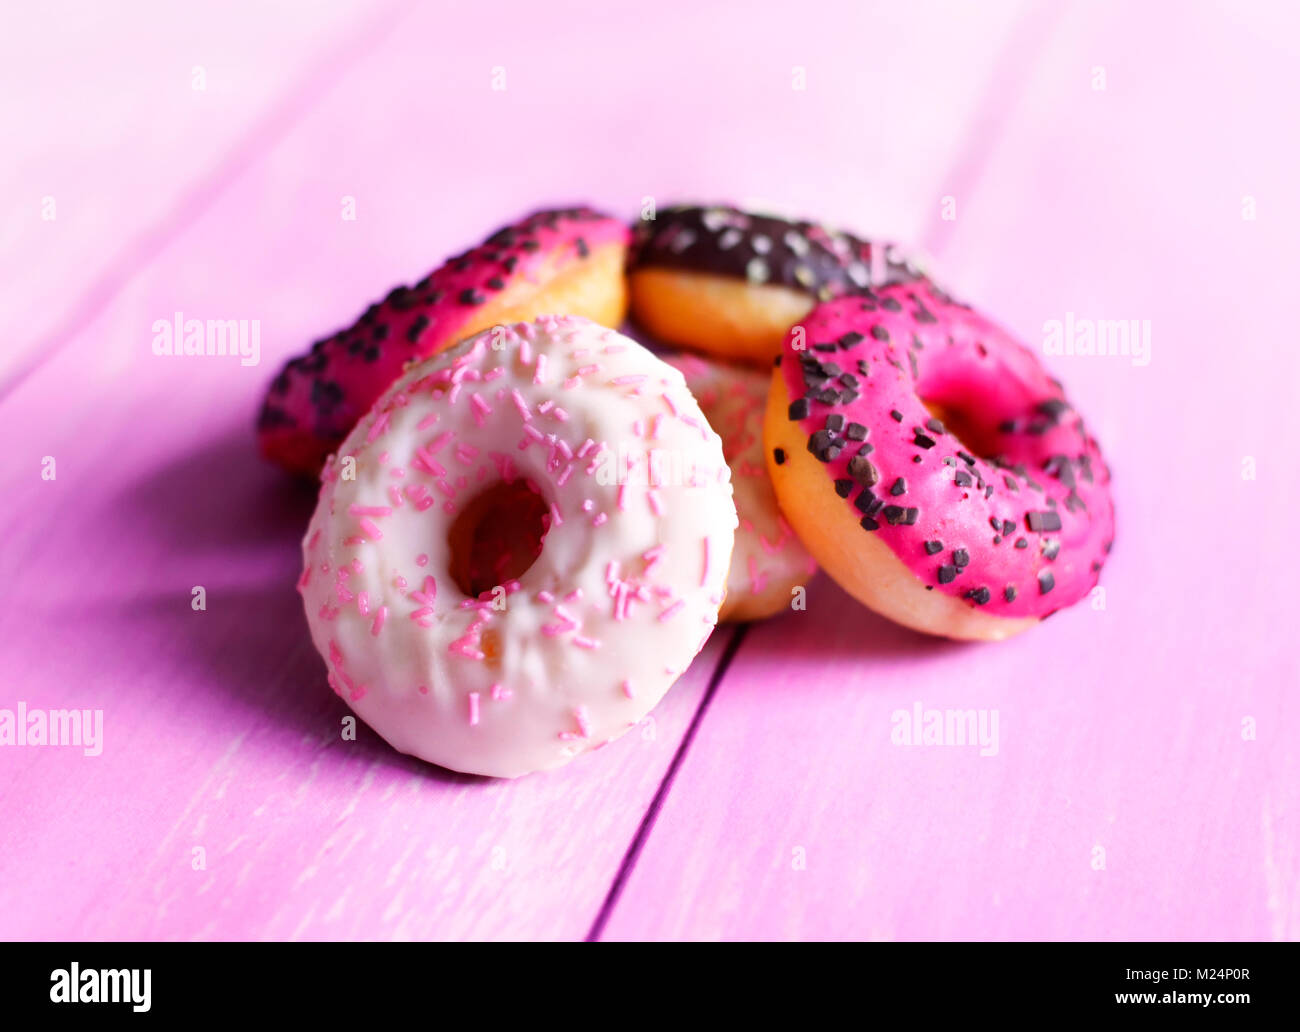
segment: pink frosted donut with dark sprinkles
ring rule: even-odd
[[[533,322],[492,328],[410,368],[362,419],[324,469],[319,502],[303,541],[304,569],[299,585],[314,643],[327,665],[329,685],[394,748],[457,771],[505,777],[556,767],[625,733],[649,712],[688,665],[712,632],[723,599],[737,520],[723,449],[678,372],[632,340],[581,318],[547,316]]]
[[[773,379],[765,422],[766,461],[782,510],[814,557],[846,591],[880,614],[918,630],[959,639],[1002,639],[1087,596],[1096,583],[1115,534],[1109,470],[1083,420],[1034,354],[991,321],[926,282],[893,285],[821,304],[787,334]]]
[[[412,286],[397,286],[381,301],[371,304],[353,325],[315,343],[309,353],[290,360],[271,384],[258,419],[259,444],[265,457],[294,473],[313,475],[380,394],[399,376],[407,363],[435,353],[490,326],[530,320],[542,314],[563,313],[586,317],[604,325],[620,325],[627,307],[623,268],[630,231],[616,220],[586,207],[540,211],[494,233],[481,245],[450,260]]]

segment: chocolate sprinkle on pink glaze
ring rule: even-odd
[[[383,300],[370,305],[353,325],[313,344],[309,353],[290,360],[271,384],[257,423],[263,454],[291,470],[313,474],[382,393],[399,376],[408,360],[424,358],[455,341],[477,310],[519,279],[531,279],[552,256],[585,261],[594,246],[628,240],[628,230],[622,223],[587,207],[540,211],[494,233],[483,244],[453,258],[412,286],[394,287]]]
[[[797,289],[823,301],[873,286],[915,280],[922,274],[889,245],[874,243],[812,223],[748,213],[729,206],[679,206],[661,210],[654,219],[635,224],[629,271],[654,267],[699,272],[745,279],[757,285],[767,283]]]
[[[923,583],[992,614],[1011,618],[1042,617],[1082,599],[1095,585],[1115,534],[1109,470],[1082,420],[1034,354],[992,322],[924,281],[894,285],[818,305],[802,323],[809,349],[794,350],[795,333],[787,334],[781,371],[791,399],[789,418],[800,423],[813,453],[827,465],[828,487],[846,498],[865,531],[876,534]],[[976,456],[930,413],[922,400],[962,414],[990,456]],[[866,426],[874,449],[868,463],[853,437],[830,426],[851,428]],[[837,379],[844,366],[872,370],[847,390]],[[904,496],[909,505],[886,504],[890,496]],[[833,343],[834,362],[825,359],[824,343]],[[845,479],[862,486],[843,496]]]

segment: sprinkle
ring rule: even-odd
[[[416,447],[415,452],[415,457],[412,461],[412,465],[417,467],[435,477],[441,477],[446,475],[446,470],[433,456],[429,450]],[[410,490],[408,486],[408,497],[410,497]]]
[[[704,586],[707,582],[709,577],[711,566],[711,551],[710,538],[706,536],[703,540],[703,546],[704,558],[700,586]]]
[[[388,429],[390,422],[390,413],[386,410],[373,422],[367,434],[367,443],[372,443]]]
[[[517,410],[525,423],[529,422],[532,417],[527,405],[526,401],[517,388],[512,388],[510,393],[513,402]]]
[[[492,409],[488,402],[486,402],[480,394],[475,393],[470,396],[470,402],[471,406],[474,410],[474,415],[477,425],[482,426],[486,422],[486,417],[492,413]]]
[[[621,685],[624,695],[629,699],[635,698],[634,691],[630,680],[624,679]]]
[[[538,354],[533,382],[536,386],[544,383],[546,378],[546,362],[547,358],[546,354]]]
[[[591,727],[586,707],[584,706],[579,706],[574,709],[574,716],[579,728],[580,735],[584,738],[590,738]]]
[[[583,636],[575,635],[572,640],[572,644],[585,649],[592,650],[599,648],[599,643],[597,640]]]
[[[443,448],[455,435],[455,431],[451,430],[446,430],[438,435],[426,445],[426,449],[430,454],[435,454]]]
[[[477,725],[479,721],[479,692],[470,692],[468,696],[469,700],[469,722],[471,726]]]
[[[640,384],[648,378],[643,374],[626,374],[614,378],[611,382],[612,385],[619,386],[633,384]],[[591,370],[599,367],[586,367]],[[581,376],[584,370],[578,370]]]
[[[684,600],[679,599],[666,609],[659,614],[658,619],[661,622],[665,621],[676,615],[680,610],[684,608],[686,604]]]
[[[371,628],[371,635],[377,637],[382,629],[386,621],[388,610],[386,606],[381,606],[376,612]]]
[[[384,536],[375,523],[367,517],[363,517],[358,523],[362,531],[373,540],[381,540]]]

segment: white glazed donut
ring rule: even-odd
[[[724,621],[756,620],[771,616],[791,606],[792,588],[809,583],[818,566],[781,514],[765,462],[763,427],[771,379],[767,371],[683,353],[665,356],[665,360],[681,371],[708,421],[722,439],[724,455],[730,467],[739,522],[724,602],[719,618]]]
[[[545,317],[534,322],[494,327],[411,368],[379,399],[324,468],[320,499],[304,540],[304,571],[300,584],[313,641],[328,665],[330,684],[361,718],[397,749],[454,770],[509,778],[557,766],[624,733],[652,709],[709,638],[722,600],[737,520],[723,449],[677,371],[620,334],[577,317]]]

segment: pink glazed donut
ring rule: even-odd
[[[771,378],[766,372],[746,366],[721,362],[686,353],[665,355],[665,361],[680,370],[710,424],[721,437],[726,459],[731,469],[734,498],[739,519],[725,599],[719,615],[720,622],[762,620],[791,607],[793,588],[810,583],[817,566],[780,512],[763,457],[763,422]]]
[[[588,317],[602,324],[619,325],[627,309],[624,261],[629,232],[620,222],[587,207],[539,211],[494,233],[483,244],[448,261],[410,287],[396,286],[383,300],[370,305],[353,325],[314,343],[309,353],[291,359],[270,385],[257,423],[262,454],[291,472],[316,477],[329,454],[409,362],[425,358],[491,326],[531,320],[542,314],[560,312]]]
[[[1085,596],[1096,583],[1115,533],[1109,470],[1083,421],[1033,354],[989,320],[925,282],[889,286],[820,305],[787,335],[773,380],[765,423],[766,458],[781,508],[815,558],[846,591],[884,616],[921,631],[962,639],[1000,639],[1016,633]]]
[[[328,665],[330,684],[358,715],[398,750],[458,771],[509,778],[557,766],[624,733],[648,713],[700,650],[718,619],[737,522],[729,473],[718,436],[710,429],[679,373],[634,341],[579,317],[544,317],[532,323],[495,327],[409,369],[358,424],[323,470],[321,496],[304,541],[304,570],[300,584],[313,641]]]

